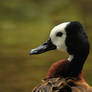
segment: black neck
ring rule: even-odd
[[[74,77],[78,76],[81,72],[86,59],[88,55],[89,54],[85,54],[81,53],[83,54],[75,55],[74,56],[69,65],[68,72],[67,70],[67,75],[66,76]]]

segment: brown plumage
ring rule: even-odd
[[[64,78],[58,77],[56,78],[52,78],[43,80],[41,84],[34,88],[32,92],[92,92],[92,89],[86,82],[76,81],[76,79],[70,78]]]
[[[50,78],[57,77],[62,75],[64,77],[68,77],[64,75],[68,74],[67,73],[67,71],[69,67],[69,62],[66,58],[65,60],[61,60],[56,62],[57,63],[52,64],[48,71],[46,78]],[[81,81],[85,81],[83,75],[84,74],[83,69],[80,74],[76,77],[76,79]]]
[[[32,92],[92,92],[92,87],[89,86],[85,81],[83,75],[83,71],[76,77],[72,78],[74,77],[63,77],[65,76],[57,77],[58,76],[60,76],[61,72],[63,76],[65,72],[66,73],[68,66],[69,65],[67,60],[61,60],[57,62],[52,65],[49,70],[47,74],[47,77],[44,79],[43,79],[41,84],[34,88]],[[56,74],[57,76],[55,77]]]
[[[62,75],[64,75],[67,71],[69,64],[68,60],[66,59],[67,60],[62,60],[58,61],[52,65],[49,69],[47,74],[47,78],[51,77],[55,77],[56,75],[56,77]]]

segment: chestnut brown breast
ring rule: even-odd
[[[65,59],[66,60],[61,60],[53,64],[52,65],[49,69],[47,74],[47,78],[54,77],[58,77],[66,74],[69,64],[69,61]]]
[[[71,63],[66,59],[62,60],[61,60],[51,65],[51,66],[48,71],[46,78],[50,78],[61,77],[65,77],[67,73],[69,67],[69,63]],[[83,75],[84,74],[83,71],[83,69],[80,74],[77,76],[76,77],[76,81],[80,81],[84,82],[85,81]]]

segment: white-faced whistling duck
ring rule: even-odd
[[[83,66],[88,56],[89,52],[89,44],[88,37],[83,27],[79,22],[75,21],[71,22],[68,22],[62,23],[54,27],[51,31],[49,39],[44,43],[40,46],[30,51],[30,55],[39,54],[43,53],[47,51],[56,49],[62,51],[62,50],[67,52],[69,55],[70,56],[66,59],[57,61],[57,62],[52,65],[48,71],[48,72],[45,79],[42,80],[42,83],[33,89],[33,92],[92,92],[92,88],[87,84],[83,76]]]

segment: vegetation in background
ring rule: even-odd
[[[90,42],[91,48],[92,44],[92,1],[90,0],[41,0],[1,0],[0,3],[0,92],[31,92],[32,88],[40,82],[42,78],[44,78],[50,65],[56,61],[63,58],[68,57],[67,53],[55,51],[52,51],[35,56],[29,56],[29,50],[43,43],[48,37],[51,29],[56,25],[63,22],[68,21],[80,21],[84,26],[88,34]],[[92,51],[90,51],[90,53],[85,65],[84,69],[86,81],[91,85],[92,85]]]

